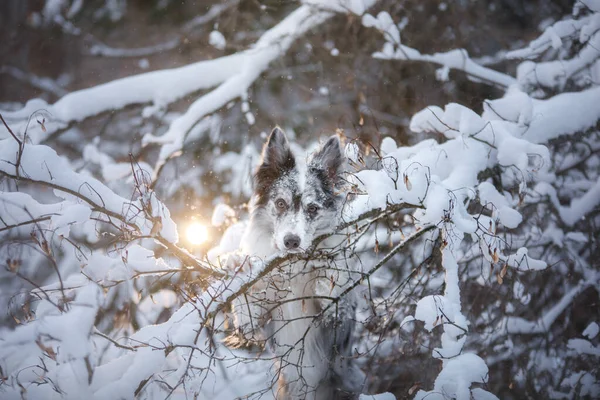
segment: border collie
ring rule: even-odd
[[[342,175],[345,161],[338,136],[332,136],[314,153],[306,159],[295,155],[283,131],[275,127],[263,148],[262,161],[254,177],[254,194],[251,204],[251,219],[242,241],[242,253],[265,259],[276,254],[298,253],[299,257],[275,270],[232,306],[238,332],[248,341],[268,346],[277,360],[274,369],[278,384],[276,388],[276,399],[299,399],[322,400],[355,398],[360,391],[364,377],[351,358],[356,302],[351,291],[337,302],[338,295],[357,278],[344,248],[345,235],[333,232],[340,222],[347,193]],[[303,257],[311,246],[314,239],[325,234],[330,235],[318,245],[319,258]]]

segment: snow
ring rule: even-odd
[[[383,138],[381,145],[381,150],[384,155],[387,155],[398,149],[398,147],[396,143],[393,138],[387,136]]]
[[[148,69],[150,66],[149,60],[147,58],[143,58],[139,60],[138,65],[141,69]]]
[[[372,54],[375,58],[387,60],[407,60],[429,62],[437,64],[448,70],[454,69],[464,71],[471,80],[485,82],[505,88],[509,87],[517,82],[514,78],[478,64],[473,61],[465,50],[461,49],[451,50],[444,53],[426,54],[422,54],[417,50],[401,44],[398,29],[395,25],[389,25],[387,18],[384,16],[380,19],[381,12],[376,19],[371,15],[363,17],[363,24],[367,27],[374,27],[384,31],[384,37],[386,41],[381,51]]]
[[[166,133],[159,137],[149,134],[144,137],[145,144],[156,143],[163,144],[156,165],[155,174],[171,156],[182,149],[184,137],[200,119],[224,106],[232,100],[244,96],[250,86],[270,64],[274,60],[284,54],[296,38],[301,36],[308,30],[322,23],[333,15],[328,12],[316,12],[311,6],[305,5],[298,8],[277,25],[264,33],[252,48],[244,52],[222,58],[222,65],[215,65],[211,67],[218,69],[227,66],[229,74],[225,75],[221,69],[217,75],[222,79],[213,79],[209,87],[221,83],[217,88],[196,100],[183,115],[174,120]],[[248,124],[252,125],[254,120],[250,119]],[[214,75],[216,70],[207,73]],[[204,77],[204,72],[199,74]]]
[[[250,112],[246,112],[248,113],[245,113],[245,117],[247,122],[250,126],[255,124],[255,119],[254,115]]]
[[[156,143],[162,145],[158,161],[155,166],[155,175],[169,158],[181,150],[186,136],[198,121],[235,99],[241,97],[272,61],[284,54],[296,38],[333,16],[330,10],[346,13],[348,9],[361,13],[375,1],[351,0],[335,2],[313,1],[301,6],[264,34],[253,47],[243,52],[211,60],[200,61],[186,66],[169,70],[155,71],[129,77],[70,93],[51,105],[40,99],[32,99],[19,111],[3,112],[3,116],[10,122],[14,131],[24,132],[29,116],[44,108],[50,116],[44,130],[34,125],[27,132],[34,143],[39,143],[56,131],[65,127],[71,122],[78,122],[102,113],[135,104],[152,104],[163,107],[180,99],[191,93],[204,89],[216,88],[197,99],[182,116],[174,120],[166,133],[161,136],[145,135],[144,144]],[[8,135],[2,126],[2,135]]]
[[[567,38],[572,35],[576,36],[579,30],[579,39],[583,46],[575,58],[536,62],[526,61],[519,66],[517,76],[519,84],[523,87],[564,88],[567,82],[572,79],[576,81],[581,78],[579,76],[594,64],[597,58],[597,49],[600,42],[600,34],[598,30],[600,26],[600,16],[596,14],[575,21],[562,21],[548,28],[538,40],[542,41],[539,45],[540,49],[546,49],[551,47],[557,50],[563,47],[563,38]],[[536,58],[541,50],[529,48],[508,53],[508,57],[516,57],[520,58],[527,57]]]
[[[567,225],[572,226],[589,213],[600,205],[600,177],[597,181],[582,197],[573,199],[568,207],[560,207],[560,214],[561,218]]]
[[[164,351],[156,351],[151,348],[141,348],[135,354],[135,356],[129,355],[123,356],[124,360],[117,359],[98,368],[96,373],[92,382],[92,389],[94,389],[94,397],[98,399],[104,399],[108,400],[120,397],[135,398],[134,394],[140,382],[150,378],[156,366],[162,365],[165,359],[165,355]],[[119,362],[120,370],[114,367],[116,362]]]
[[[438,376],[435,382],[433,391],[427,392],[420,390],[415,397],[415,400],[432,399],[438,399],[455,398],[459,400],[467,400],[473,398],[497,399],[497,397],[480,389],[480,392],[470,392],[471,383],[483,383],[487,382],[488,372],[488,368],[483,360],[475,354],[465,353],[445,362],[442,370]]]
[[[598,191],[600,187],[599,181],[597,181],[585,194],[578,199],[573,199],[568,207],[561,205],[558,199],[556,191],[552,186],[545,182],[541,182],[535,186],[535,190],[542,195],[547,195],[558,211],[562,221],[569,226],[573,226],[587,213],[594,209],[599,204],[600,200],[598,200]]]
[[[51,228],[54,228],[55,233],[64,237],[69,237],[70,225],[84,223],[90,218],[91,212],[90,208],[81,204],[73,204],[62,210],[62,215],[51,217]]]
[[[44,6],[43,12],[44,18],[48,20],[52,20],[56,16],[60,14],[62,8],[66,6],[66,0],[47,0]]]
[[[396,397],[392,394],[388,392],[387,392],[375,395],[370,395],[362,394],[359,396],[359,400],[396,400]]]
[[[422,321],[425,323],[425,329],[431,331],[433,328],[453,319],[454,315],[454,311],[451,302],[447,300],[444,296],[433,295],[422,298],[418,302],[414,317],[414,319]],[[409,320],[402,322],[407,322],[413,319],[409,317]]]
[[[442,67],[437,69],[436,72],[436,79],[443,82],[447,82],[449,79],[450,68],[448,66],[444,66]]]
[[[574,339],[570,339],[567,345],[568,348],[580,354],[592,355],[593,356],[600,357],[600,346],[595,346],[587,340],[583,339],[576,338]]]
[[[546,332],[565,309],[574,299],[578,295],[594,283],[589,281],[587,282],[581,282],[577,285],[566,292],[564,296],[540,318],[535,321],[529,321],[519,317],[507,317],[501,323],[508,332],[516,334],[529,334],[542,333]]]
[[[547,264],[543,261],[534,259],[528,256],[528,249],[524,247],[520,247],[516,253],[511,255],[506,259],[506,263],[510,266],[516,269],[521,271],[538,270],[542,270],[547,268]]]
[[[515,298],[517,298],[521,303],[525,305],[529,304],[529,303],[531,299],[531,295],[524,290],[526,290],[524,285],[520,282],[519,281],[515,281],[513,287],[513,291]]]
[[[163,261],[165,260],[155,258],[154,252],[139,245],[135,245],[128,246],[125,252],[125,261],[135,272],[142,273],[147,273],[158,272],[173,269]]]
[[[441,64],[446,70],[451,68],[463,70],[472,78],[508,88],[506,96],[502,99],[484,102],[484,114],[479,115],[461,105],[449,104],[443,108],[432,106],[418,113],[411,119],[410,129],[415,132],[441,132],[448,140],[440,145],[434,141],[423,141],[412,147],[398,148],[392,140],[383,139],[381,169],[360,171],[357,175],[357,183],[360,189],[369,194],[368,198],[358,202],[359,207],[370,208],[383,207],[390,203],[405,203],[422,205],[423,209],[414,214],[419,224],[437,224],[444,220],[452,222],[452,231],[442,257],[445,273],[445,295],[431,295],[417,301],[414,318],[425,323],[424,327],[428,332],[438,325],[443,327],[441,347],[433,349],[432,356],[444,359],[444,367],[432,392],[421,392],[416,398],[434,397],[440,393],[456,393],[457,398],[496,398],[491,394],[481,389],[470,391],[471,382],[482,382],[488,371],[481,359],[474,355],[470,360],[481,375],[465,377],[461,383],[447,371],[453,371],[448,365],[457,366],[447,361],[461,355],[468,331],[468,322],[461,311],[460,282],[455,252],[466,233],[478,242],[484,259],[490,263],[502,262],[520,271],[537,271],[547,268],[547,263],[529,255],[528,249],[521,247],[513,254],[507,254],[506,243],[494,236],[499,224],[508,229],[515,229],[523,223],[523,217],[517,209],[520,199],[501,192],[489,181],[478,182],[477,173],[495,164],[514,167],[523,176],[544,177],[550,163],[548,148],[541,144],[550,139],[553,131],[563,134],[582,130],[597,123],[596,111],[590,112],[592,101],[584,96],[596,94],[583,92],[561,95],[543,101],[533,100],[515,85],[515,79],[477,65],[462,51],[457,50],[430,56],[400,45],[398,50],[390,43],[386,43],[382,51],[373,55],[377,58],[402,60],[409,59]],[[551,324],[570,299],[564,299],[541,320],[531,323],[513,318],[507,318],[509,332],[538,331],[540,325]],[[466,205],[474,199],[476,193],[482,206],[491,211],[491,217],[478,215],[476,220],[467,210]],[[381,19],[368,16],[362,17],[365,26],[389,27],[383,14]],[[526,305],[532,299],[519,282],[514,285],[515,296]],[[581,105],[581,120],[565,118],[564,114],[572,112],[573,103]],[[583,198],[582,216],[586,214],[594,202]],[[560,121],[552,127],[552,118],[546,118],[546,113],[554,113]],[[412,316],[406,316],[401,325],[412,320]],[[536,155],[538,162],[532,162],[532,155]],[[388,36],[395,36],[394,29]]]
[[[590,17],[585,17],[578,20],[568,19],[556,22],[555,24],[547,28],[542,35],[528,44],[527,48],[511,51],[507,53],[506,58],[519,58],[521,59],[534,58],[544,52],[552,46],[556,44],[556,38],[562,39],[571,36],[582,29],[590,20]]]
[[[374,17],[370,14],[365,14],[362,19],[363,26],[368,27],[373,27],[378,30],[382,31],[386,40],[394,43],[400,45],[400,32],[398,28],[391,17],[388,12],[382,11],[378,13],[377,17]]]
[[[113,48],[101,43],[96,43],[90,47],[89,51],[90,55],[108,57],[114,57],[118,58],[129,57],[144,57],[174,49],[181,44],[180,38],[176,38],[153,46],[132,48]],[[149,65],[147,59],[142,59],[138,62],[138,66],[143,69],[148,68],[144,65]]]
[[[215,173],[225,173],[230,172],[230,178],[228,182],[224,184],[224,190],[236,197],[244,196],[248,199],[252,194],[252,182],[251,177],[260,157],[258,150],[251,144],[242,149],[239,153],[233,152],[228,152],[219,157],[212,166]]]
[[[355,163],[358,163],[359,159],[360,151],[357,144],[355,143],[347,143],[345,147],[345,155],[347,159]]]
[[[209,35],[209,44],[219,50],[224,50],[226,46],[226,40],[222,33],[216,30],[213,30]]]
[[[81,360],[89,356],[93,350],[88,339],[93,327],[100,297],[100,289],[94,285],[88,285],[80,290],[71,304],[68,312],[61,314],[56,313],[56,308],[50,307],[55,311],[51,313],[40,312],[39,318],[42,323],[26,325],[10,332],[3,331],[3,344],[0,354],[10,370],[23,366],[28,367],[31,360],[26,356],[19,357],[15,352],[20,350],[23,356],[31,352],[26,349],[30,343],[38,341],[37,350],[41,356],[42,350],[47,354],[52,354],[57,363],[64,365],[63,370],[68,374],[73,374],[73,369],[69,364],[75,360]],[[67,336],[69,341],[57,341],[56,338],[62,338]],[[61,381],[66,377],[60,377]]]
[[[593,339],[597,336],[600,331],[600,329],[599,325],[595,322],[591,322],[586,328],[583,332],[582,335],[586,337],[591,340],[592,339]]]
[[[103,112],[121,108],[131,104],[143,104],[152,102],[156,104],[169,104],[192,92],[202,89],[207,89],[223,81],[235,73],[239,71],[242,55],[238,54],[213,60],[204,61],[171,70],[155,71],[120,79],[93,87],[70,93],[51,105],[39,99],[30,100],[23,109],[15,112],[2,112],[6,120],[12,122],[13,131],[22,131],[22,125],[15,122],[29,119],[29,115],[40,109],[47,109],[52,116],[52,120],[48,120],[46,133],[34,126],[28,132],[34,143],[38,143],[55,131],[62,128],[72,121],[80,121]]]
[[[128,225],[144,234],[150,234],[155,224],[150,218],[160,218],[162,226],[159,230],[160,235],[172,243],[177,243],[178,237],[175,224],[170,217],[170,213],[158,199],[151,193],[146,193],[147,197],[143,199],[138,199],[139,206],[133,207],[136,203],[117,195],[111,190],[93,177],[74,172],[68,162],[49,147],[41,145],[24,145],[20,162],[20,168],[18,172],[13,165],[16,165],[19,152],[19,144],[13,138],[0,140],[0,159],[4,161],[0,166],[0,171],[11,176],[21,176],[32,182],[38,182],[55,189],[55,194],[65,200],[81,202],[95,211],[102,211],[109,217],[119,216],[125,211],[125,219],[121,218],[123,224]],[[152,215],[145,215],[136,211],[144,208],[142,203],[151,205]],[[80,217],[82,208],[77,208]]]
[[[342,13],[350,12],[357,15],[361,15],[365,13],[367,9],[373,6],[376,2],[376,0],[302,0],[302,3],[306,5],[315,7],[318,9],[324,9]]]
[[[34,87],[38,88],[53,94],[59,97],[66,95],[68,92],[63,88],[59,79],[55,80],[45,77],[41,77],[31,73],[27,73],[17,68],[10,66],[0,66],[0,73],[5,73],[16,79],[26,82]]]
[[[163,289],[158,292],[144,298],[138,305],[138,319],[141,325],[145,326],[154,323],[159,317],[161,312],[165,309],[169,309],[178,305],[178,296],[173,290]]]
[[[600,87],[596,87],[579,92],[559,94],[547,100],[538,100],[533,102],[532,119],[530,124],[522,133],[524,138],[534,143],[544,143],[561,135],[566,135],[581,131],[584,131],[594,126],[600,118],[600,110],[596,105],[600,97]],[[489,106],[499,106],[499,101],[491,101]],[[507,101],[515,101],[509,94]]]
[[[479,196],[481,200],[481,204],[485,206],[489,204],[493,206],[501,223],[508,228],[516,228],[522,221],[522,217],[520,213],[509,206],[509,203],[506,198],[497,191],[491,183],[487,182],[482,182],[478,187]]]
[[[236,213],[229,205],[222,203],[218,203],[214,209],[211,220],[211,224],[216,227],[222,226],[228,221],[235,221],[236,217]]]
[[[89,217],[90,209],[79,204],[68,201],[52,204],[40,204],[29,195],[24,193],[12,192],[0,192],[0,200],[2,207],[0,214],[4,226],[15,226],[31,220],[38,220],[38,226],[47,226],[49,229],[51,224],[58,234],[68,238],[70,230],[70,225],[77,223],[81,223]],[[31,230],[31,225],[24,225],[23,229]],[[43,218],[49,218],[49,223],[39,220]],[[70,215],[71,210],[76,215]]]

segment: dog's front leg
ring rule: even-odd
[[[237,334],[230,337],[230,344],[239,346],[248,341],[255,341],[260,339],[259,323],[262,319],[265,286],[261,281],[257,282],[251,287],[234,299],[231,304],[231,312],[233,319],[233,324]],[[248,257],[238,253],[230,253],[225,262],[225,266],[236,273],[237,279],[242,279],[240,286],[249,276],[243,272],[249,268],[251,261]]]

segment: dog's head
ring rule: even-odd
[[[292,152],[285,134],[281,129],[275,127],[264,146],[262,160],[255,176],[255,222],[260,222],[272,236],[273,245],[280,251],[291,252],[300,252],[306,250],[316,236],[332,231],[338,223],[344,197],[342,188],[344,183],[341,175],[345,160],[338,136],[332,136],[309,158],[307,164],[299,163]]]

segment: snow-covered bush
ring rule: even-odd
[[[432,152],[432,161],[424,162],[417,158],[411,167],[410,156],[394,157],[411,173],[426,169],[432,182],[444,177],[455,185],[433,198],[448,202],[440,219],[448,231],[440,263],[445,269],[444,297],[441,293],[439,278],[428,279],[434,293],[418,301],[414,317],[425,322],[424,328],[430,332],[435,326],[450,322],[450,334],[443,328],[440,347],[433,349],[432,356],[443,359],[444,367],[436,379],[432,391],[417,393],[417,398],[469,398],[465,391],[471,382],[487,382],[489,367],[497,370],[495,375],[508,384],[512,396],[521,397],[517,392],[551,398],[596,397],[599,393],[597,360],[573,350],[569,337],[581,337],[584,328],[595,325],[598,313],[589,309],[599,290],[598,262],[599,158],[598,149],[600,110],[597,105],[600,95],[596,77],[600,69],[600,56],[595,43],[600,37],[600,5],[576,2],[572,16],[548,26],[541,36],[524,48],[506,53],[506,59],[519,61],[516,78],[476,64],[463,49],[428,55],[403,45],[400,38],[401,24],[395,24],[386,12],[363,16],[363,24],[380,30],[386,40],[382,50],[374,54],[375,58],[425,62],[441,65],[437,78],[447,81],[450,70],[462,71],[472,80],[506,88],[502,99],[484,101],[482,115],[456,104],[449,104],[445,108],[429,107],[411,118],[411,131],[444,134],[444,144],[420,142]],[[460,296],[452,300],[452,283],[459,283],[463,298],[470,300],[469,319],[460,324],[450,316],[461,310]],[[469,350],[476,350],[485,357],[488,367],[478,358],[468,355]],[[418,279],[413,289],[424,294],[423,279]],[[490,396],[477,389],[470,393],[475,398]],[[422,152],[401,148],[402,152],[418,157]],[[416,180],[404,171],[405,183]],[[407,318],[399,325],[406,326],[413,318]],[[458,279],[453,276],[457,268],[460,272]],[[439,167],[442,174],[432,174]]]
[[[593,308],[600,290],[598,233],[600,220],[600,2],[576,2],[571,16],[551,24],[530,44],[500,55],[516,67],[516,76],[492,69],[460,50],[428,54],[403,44],[403,30],[408,22],[385,10],[373,15],[367,13],[376,1],[306,1],[244,51],[174,69],[144,73],[66,94],[53,104],[34,98],[18,111],[0,111],[0,259],[5,268],[0,274],[0,308],[8,310],[0,326],[0,393],[2,398],[271,398],[275,392],[277,376],[272,353],[250,346],[234,347],[225,338],[232,333],[228,311],[258,281],[285,268],[298,257],[312,259],[344,251],[357,259],[360,270],[339,294],[359,297],[354,357],[366,376],[363,391],[422,399],[480,399],[534,397],[561,398],[598,397],[598,310]],[[246,201],[251,193],[250,176],[260,157],[254,141],[225,144],[218,140],[227,118],[217,111],[240,102],[237,118],[254,125],[249,90],[304,35],[343,14],[367,31],[380,31],[381,49],[372,55],[380,63],[424,62],[439,65],[436,77],[444,82],[463,72],[474,82],[503,90],[503,97],[483,101],[481,113],[456,103],[427,107],[410,118],[410,132],[423,140],[404,146],[388,135],[378,145],[347,138],[349,197],[339,229],[347,236],[346,247],[326,253],[314,251],[301,256],[279,255],[263,262],[250,262],[236,252],[245,222],[244,209],[227,206]],[[187,209],[197,206],[193,199],[212,195],[212,232],[221,236],[213,248],[187,248],[180,236]],[[77,15],[83,1],[47,1],[43,15],[65,24],[64,15]],[[106,117],[108,121],[92,140],[79,147],[91,119]],[[174,112],[171,105],[189,95],[195,99],[183,113]],[[121,134],[135,131],[135,142],[129,149],[121,143]],[[105,1],[105,7],[124,12],[126,1]],[[224,12],[238,2],[228,2],[210,13]],[[390,382],[405,379],[401,393]],[[112,49],[96,47],[109,57]]]

